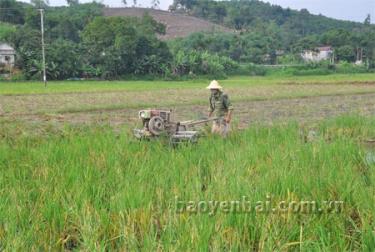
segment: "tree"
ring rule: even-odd
[[[70,6],[74,6],[79,4],[79,0],[66,0],[68,5]]]
[[[82,74],[83,65],[87,62],[84,56],[86,49],[82,46],[80,34],[86,25],[96,16],[101,14],[101,5],[92,3],[90,4],[79,4],[73,8],[59,7],[51,7],[45,13],[45,30],[47,31],[45,35],[46,48],[47,72],[48,77],[54,79],[63,79]],[[25,25],[16,27],[14,31],[11,30],[6,33],[7,40],[15,49],[17,53],[17,58],[16,66],[22,70],[25,76],[29,79],[39,79],[42,70],[40,30],[40,16],[38,11],[34,8],[25,8]]]
[[[127,0],[122,0],[122,2],[126,7],[127,5]]]
[[[321,36],[321,43],[325,45],[329,45],[335,47],[340,47],[346,45],[351,45],[353,42],[353,33],[342,29],[335,29],[337,30],[332,30],[325,33]]]
[[[364,24],[369,26],[370,24],[371,26],[371,16],[372,15],[368,14],[364,22]]]
[[[7,41],[16,31],[17,30],[15,25],[13,25],[6,23],[1,23],[0,21],[0,41]]]
[[[77,77],[80,75],[82,68],[82,58],[80,54],[81,50],[79,45],[71,41],[60,39],[58,39],[53,42],[47,47],[47,53],[46,57],[47,61],[47,66],[49,66],[49,75],[55,79],[66,79],[72,77]]]
[[[28,27],[22,26],[12,33],[8,39],[9,43],[14,47],[17,53],[16,62],[16,67],[22,69],[27,78],[31,78],[35,74],[33,70],[37,64],[34,62],[41,62],[41,47],[40,34],[39,30],[31,29]]]
[[[160,2],[160,0],[152,0],[151,2],[152,8],[159,8]]]
[[[320,45],[319,37],[318,36],[310,35],[312,36],[307,36],[300,39],[294,44],[294,49],[296,49],[295,51],[299,53],[305,50],[313,50]]]
[[[83,4],[73,5],[75,6],[70,8],[62,7],[58,7],[50,8],[45,14],[45,30],[47,31],[45,34],[47,39],[54,40],[62,38],[65,40],[70,40],[74,42],[79,43],[81,39],[80,36],[80,31],[82,31],[86,25],[94,19],[94,17],[102,15],[102,9],[101,5],[93,3],[88,4]],[[31,19],[27,22],[28,25],[30,25],[36,29],[40,29],[40,17],[38,13],[33,10],[30,14]]]
[[[46,9],[49,5],[49,0],[32,0],[30,1],[33,6],[38,9]]]
[[[145,29],[152,29],[152,31],[150,32],[162,35],[165,35],[166,31],[166,28],[164,24],[160,23],[159,23],[152,18],[152,15],[151,17],[147,11],[142,17],[142,21]]]
[[[27,5],[21,3],[14,0],[0,0],[0,21],[5,22],[16,24],[23,24],[25,20],[24,6],[25,8],[26,6]]]
[[[171,10],[182,10],[187,11],[192,10],[192,8],[196,5],[197,1],[198,0],[174,0],[173,4],[170,7]]]
[[[162,74],[171,59],[171,55],[165,42],[159,41],[156,36],[156,26],[160,24],[150,21],[146,15],[144,18],[120,17],[112,17],[108,18],[100,17],[95,18],[85,29],[82,36],[87,52],[87,61],[92,67],[101,69],[103,78],[115,78],[122,75],[129,74]]]
[[[355,51],[353,47],[348,45],[343,46],[339,47],[335,50],[335,51],[337,59],[341,61],[354,62],[356,58],[356,56]]]

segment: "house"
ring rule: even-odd
[[[307,50],[302,53],[301,56],[305,62],[317,62],[325,60],[331,60],[333,56],[333,50],[330,46],[326,46],[324,47],[319,47],[314,50]]]
[[[15,61],[15,50],[9,45],[5,43],[1,43],[0,41],[0,65],[5,65],[12,66],[13,68]]]

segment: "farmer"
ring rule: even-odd
[[[210,103],[209,112],[209,117],[214,116],[218,118],[213,122],[212,129],[212,133],[222,135],[220,136],[226,137],[230,129],[230,123],[231,121],[233,108],[230,102],[228,95],[222,92],[222,88],[219,83],[214,79],[207,88],[207,89],[211,90],[211,95],[209,99],[209,105]]]

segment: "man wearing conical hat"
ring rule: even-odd
[[[211,90],[211,95],[209,99],[209,105],[210,103],[209,112],[209,117],[214,116],[219,119],[214,120],[212,127],[212,133],[221,135],[225,137],[228,133],[230,128],[230,123],[231,121],[233,108],[227,94],[223,93],[222,89],[223,89],[221,85],[214,79],[207,88],[207,89]]]

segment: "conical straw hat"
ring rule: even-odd
[[[219,81],[214,80],[212,81],[211,81],[210,85],[206,88],[208,89],[223,89],[218,82]]]

